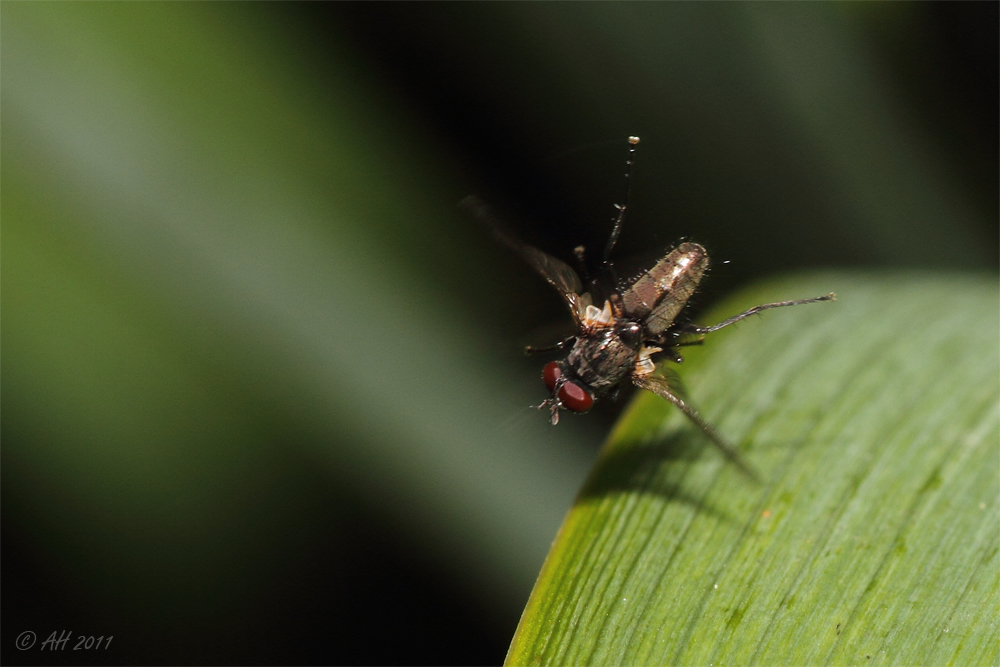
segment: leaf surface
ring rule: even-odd
[[[702,413],[739,448],[764,481],[758,484],[726,462],[677,411],[650,393],[637,396],[612,433],[548,555],[507,656],[507,664],[671,665],[676,664],[962,664],[996,664],[1000,655],[997,627],[1000,469],[1000,379],[998,297],[994,276],[860,275],[828,274],[774,283],[741,294],[705,319],[709,324],[757,303],[837,291],[839,301],[771,312],[712,335],[702,350],[690,348],[682,372]]]

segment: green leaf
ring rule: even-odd
[[[650,394],[638,395],[609,438],[588,481],[565,520],[536,583],[507,656],[507,664],[614,665],[804,664],[993,665],[1000,659],[998,577],[1000,435],[997,283],[995,276],[828,274],[770,284],[741,294],[704,319],[711,323],[757,303],[837,292],[839,301],[770,312],[710,336],[703,349],[691,348],[682,370],[692,398],[709,420],[737,446],[765,481],[756,483],[724,460],[678,412]]]

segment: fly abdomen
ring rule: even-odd
[[[653,338],[668,329],[696,289],[708,265],[708,258],[705,249],[696,243],[686,242],[677,247],[635,282],[622,296],[623,310],[630,317],[645,321],[647,334]]]

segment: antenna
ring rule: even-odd
[[[640,140],[638,136],[631,136],[628,138],[629,148],[629,153],[626,164],[626,196],[624,205],[614,205],[618,211],[610,237],[603,256],[603,261],[606,265],[609,262],[610,256],[619,236],[627,208],[630,201],[631,187],[631,179],[632,171],[635,160],[636,147]]]

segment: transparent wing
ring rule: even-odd
[[[759,481],[759,476],[742,458],[736,449],[730,444],[682,398],[685,392],[676,374],[668,371],[669,377],[654,375],[633,375],[633,382],[639,387],[652,392],[663,398],[677,407],[696,425],[701,429],[710,440],[721,452],[728,459],[754,480]]]
[[[554,287],[560,292],[570,309],[574,318],[578,323],[580,315],[590,302],[588,295],[582,294],[583,286],[577,273],[566,263],[538,249],[519,240],[485,202],[477,197],[469,195],[459,203],[459,207],[486,229],[495,239],[515,252],[539,273]]]
[[[657,375],[651,378],[654,382],[659,381],[665,383],[672,394],[677,397],[685,401],[689,401],[689,395],[681,377],[673,368],[662,363],[656,370]]]

